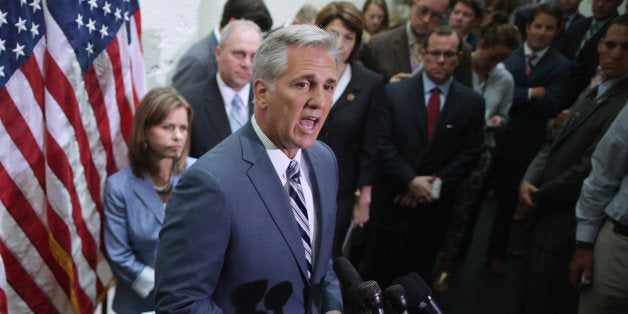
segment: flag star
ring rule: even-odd
[[[20,7],[21,7],[26,4],[27,4],[27,0],[21,0]]]
[[[39,29],[38,31],[39,25],[34,23],[33,23],[30,30],[33,36],[34,39],[37,35],[39,35]]]
[[[20,17],[18,17],[18,21],[15,25],[18,31],[18,35],[23,29],[23,31],[27,31],[27,29],[25,25],[26,21],[27,20],[24,20]]]
[[[121,12],[120,8],[116,8],[116,10],[114,14],[116,20],[118,20],[122,18]],[[0,24],[1,26],[1,22]]]
[[[94,8],[98,8],[98,6],[96,2],[98,0],[89,0],[88,3],[90,6],[90,10],[93,10]]]
[[[92,43],[88,43],[86,48],[85,49],[88,54],[88,56],[94,53],[93,49],[93,45]]]
[[[111,4],[107,2],[106,1],[103,7],[104,14],[106,17],[106,15],[111,13],[111,7],[110,9]]]
[[[95,21],[90,18],[88,21],[87,25],[85,26],[88,28],[89,32],[90,34],[91,32],[96,30],[95,23]]]
[[[127,11],[125,11],[124,15],[124,19],[125,21],[129,21],[130,20],[129,17],[129,12]]]
[[[0,53],[5,50],[6,50],[5,45],[6,40],[0,39]]]
[[[4,24],[8,24],[7,22],[6,15],[7,17],[7,12],[5,12],[3,13],[0,9],[0,27]]]
[[[40,1],[41,0],[33,0],[30,5],[33,9],[33,13],[34,13],[38,10],[37,9],[41,10]]]
[[[19,59],[19,55],[24,56],[25,54],[23,50],[26,47],[23,45],[18,44],[20,43],[16,43],[16,48],[12,50],[16,55],[16,60]]]
[[[107,31],[108,27],[103,24],[99,32],[101,33],[101,39],[107,36],[108,36],[108,32]]]
[[[79,13],[76,20],[74,21],[77,23],[78,27],[79,30],[84,24],[82,20],[83,16]]]
[[[4,70],[4,66],[0,66],[0,77],[5,77]]]

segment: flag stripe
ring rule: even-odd
[[[125,96],[125,87],[123,81],[122,66],[120,56],[120,51],[117,39],[114,39],[106,50],[111,60],[113,73],[113,78],[115,78],[115,92],[116,101],[120,117],[120,123],[123,125],[131,125],[133,118],[133,114],[130,109],[130,105]],[[128,141],[130,134],[130,128],[122,129],[122,133],[125,141]]]
[[[0,241],[0,253],[6,266],[6,277],[7,281],[17,293],[28,305],[33,312],[38,313],[54,313],[58,311],[46,296],[42,293],[28,273],[23,269],[18,261],[7,248],[4,241]]]

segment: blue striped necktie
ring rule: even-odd
[[[309,226],[308,215],[302,188],[300,181],[300,170],[298,162],[292,159],[286,171],[286,175],[288,179],[289,187],[289,192],[291,207],[299,228],[301,238],[305,251],[305,256],[307,264],[308,278],[311,277],[312,270],[311,255],[312,255],[311,248],[311,234]]]

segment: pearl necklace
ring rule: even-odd
[[[158,186],[154,184],[154,180],[153,183],[153,187],[158,194],[162,195],[170,193],[172,190],[173,185],[172,184],[173,180],[173,176],[171,175],[169,178],[168,182],[163,186]]]

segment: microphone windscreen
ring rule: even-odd
[[[363,282],[358,284],[358,292],[361,299],[369,298],[377,294],[381,294],[381,288],[375,281],[371,280],[369,281]]]
[[[384,290],[384,299],[393,310],[399,313],[402,313],[408,309],[408,303],[405,290],[402,285],[398,284],[393,284]]]
[[[422,290],[424,290],[424,291],[426,295],[431,295],[432,293],[431,289],[429,286],[418,273],[414,272],[412,272],[407,275],[407,276],[413,279],[418,283]]]
[[[333,265],[334,270],[344,290],[347,291],[354,284],[361,283],[362,279],[351,263],[347,259],[342,257],[337,257]]]
[[[402,286],[405,291],[409,306],[409,308],[414,309],[420,307],[424,299],[428,296],[414,279],[407,276],[402,276],[404,277],[399,277],[393,281],[393,284],[398,284]]]

